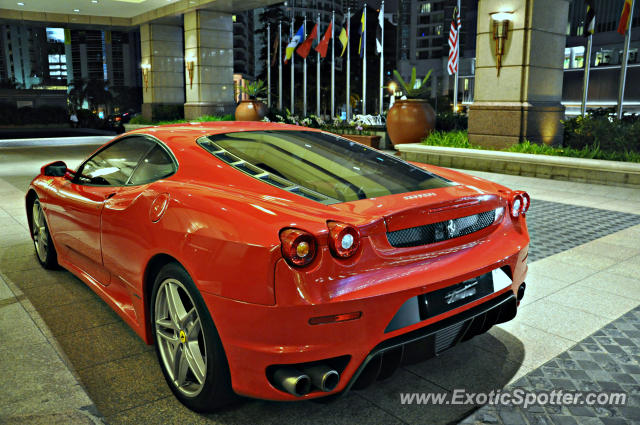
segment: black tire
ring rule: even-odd
[[[33,201],[30,218],[31,222],[31,234],[34,245],[36,257],[41,265],[46,269],[54,269],[58,268],[57,253],[49,231],[48,226],[44,212],[37,196]]]
[[[162,268],[155,279],[150,302],[150,324],[156,352],[160,366],[167,383],[178,400],[191,410],[202,413],[211,412],[234,401],[236,397],[231,388],[231,382],[227,360],[219,335],[202,297],[186,270],[178,263],[169,263]],[[200,330],[195,338],[190,339],[192,330],[198,327],[192,324],[190,329],[188,321],[174,329],[167,292],[177,290],[184,311],[190,312],[194,307],[200,322]],[[180,359],[194,359],[200,353],[207,371],[200,378],[203,382],[199,382],[194,368],[189,364],[181,385],[177,384],[180,378],[173,379],[175,375],[180,375],[181,366],[176,368],[176,356]],[[158,333],[165,335],[172,333],[176,339],[174,344],[168,337],[160,337]],[[172,363],[170,358],[172,350],[175,354]],[[160,320],[156,315],[159,310],[159,316],[168,318]],[[157,324],[158,319],[163,323]]]

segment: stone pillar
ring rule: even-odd
[[[142,113],[145,119],[170,119],[182,114],[181,108],[184,102],[184,68],[182,34],[182,27],[175,25],[148,23],[140,25],[141,51],[141,63],[143,78],[143,98]]]
[[[506,147],[524,140],[548,144],[558,144],[562,142],[562,126],[560,120],[564,118],[564,108],[561,104],[566,24],[568,17],[569,0],[480,0],[478,7],[478,27],[474,101],[469,110],[469,138],[472,143],[490,147]],[[495,43],[493,39],[493,26],[490,15],[494,12],[513,12],[499,76],[496,67]]]
[[[186,119],[196,118],[203,115],[218,115],[232,113],[235,108],[233,93],[233,26],[232,15],[222,13],[200,10],[195,10],[184,14],[184,34],[185,46],[184,55],[186,63],[185,75],[186,101],[184,105],[184,113]]]

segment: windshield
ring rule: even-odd
[[[220,134],[200,139],[199,144],[217,157],[246,173],[276,186],[313,198],[304,193],[299,193],[299,187],[314,192],[319,202],[324,197],[331,198],[324,203],[345,202],[388,195],[443,187],[451,185],[449,181],[398,159],[352,141],[327,133],[304,131],[254,131]]]

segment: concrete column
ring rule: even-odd
[[[548,144],[558,144],[562,142],[562,128],[560,120],[564,118],[564,108],[561,104],[566,24],[568,17],[569,0],[478,0],[478,27],[474,101],[469,110],[469,138],[472,143],[494,147],[506,147],[524,140]],[[490,15],[494,12],[513,12],[499,76],[497,72],[493,27]]]
[[[141,53],[141,65],[143,69],[143,97],[142,114],[147,119],[153,119],[160,115],[159,107],[171,108],[172,106],[179,110],[184,102],[184,67],[182,33],[182,26],[173,25],[149,23],[140,25]],[[147,82],[145,87],[144,76],[145,71],[147,75]]]
[[[186,63],[185,72],[186,102],[184,106],[185,119],[190,119],[205,115],[219,115],[233,112],[235,108],[233,93],[233,26],[232,15],[209,11],[197,10],[189,12],[184,15],[184,34],[185,46],[184,55]]]

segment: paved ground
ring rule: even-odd
[[[140,341],[118,316],[76,278],[64,271],[46,272],[37,265],[27,230],[22,197],[30,179],[44,162],[62,158],[73,168],[95,145],[83,145],[51,148],[0,148],[0,341],[0,423],[93,423],[99,415],[108,423],[281,423],[285,420],[298,423],[454,423],[464,419],[465,423],[570,423],[613,424],[636,423],[639,400],[632,397],[626,409],[572,410],[522,412],[516,409],[468,406],[401,405],[400,392],[450,393],[460,387],[472,392],[515,387],[541,389],[583,384],[592,382],[604,389],[612,382],[625,380],[623,389],[637,397],[640,393],[640,352],[640,336],[630,326],[640,330],[638,309],[627,313],[640,305],[640,190],[590,185],[484,173],[472,173],[529,192],[534,200],[528,218],[532,235],[532,249],[527,293],[516,319],[428,361],[401,368],[393,377],[326,405],[312,402],[282,403],[245,400],[215,415],[197,416],[175,401],[164,381],[152,349]],[[589,372],[594,362],[610,376]],[[598,354],[611,353],[613,360]]]

